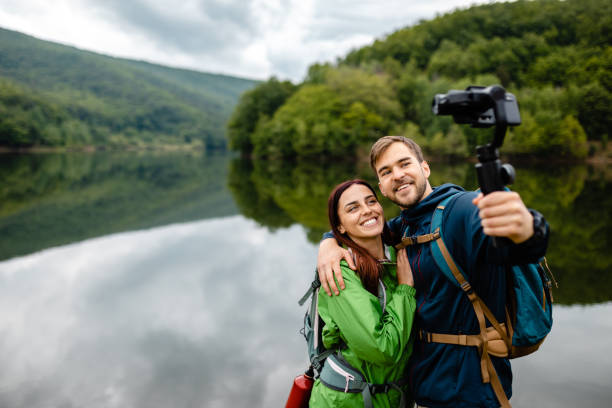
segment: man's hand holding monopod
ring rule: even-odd
[[[483,231],[486,235],[498,237],[505,237],[517,244],[524,242],[530,238],[534,234],[533,223],[533,217],[526,207],[518,193],[510,191],[497,191],[484,195],[481,193],[472,201],[479,209],[479,214]]]

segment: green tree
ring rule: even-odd
[[[602,140],[608,137],[612,134],[612,116],[611,112],[612,102],[612,93],[601,85],[597,83],[593,83],[583,89],[584,92],[580,101],[579,106],[578,119],[583,123],[589,139],[596,140]]]
[[[287,99],[294,92],[296,88],[290,81],[280,81],[273,76],[267,81],[259,85],[253,89],[244,93],[241,97],[228,123],[228,137],[230,148],[241,151],[244,153],[250,153],[254,148],[253,142],[251,137],[261,117],[265,116],[272,117],[276,111]]]

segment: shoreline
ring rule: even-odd
[[[11,148],[4,146],[0,146],[0,154],[41,154],[64,153],[87,153],[110,152],[139,152],[148,151],[152,152],[159,151],[167,152],[174,151],[210,151],[227,150],[216,148],[207,148],[201,145],[184,144],[186,145],[156,145],[134,146],[115,147],[109,146],[84,146],[62,147],[39,146],[24,148]]]
[[[5,154],[42,154],[65,153],[132,152],[164,152],[187,151],[224,151],[229,153],[233,151],[226,148],[207,148],[200,144],[195,145],[191,144],[175,145],[155,145],[133,146],[116,147],[110,146],[83,146],[63,147],[37,146],[25,148],[12,148],[5,146],[0,146],[0,155]],[[599,142],[592,142],[596,148],[593,154],[583,159],[547,156],[500,154],[500,158],[505,162],[510,161],[518,163],[527,163],[574,164],[587,164],[596,167],[612,164],[612,143],[607,144],[605,151]],[[477,162],[476,157],[472,156],[464,158],[452,156],[444,156],[428,155],[427,161],[436,162]],[[368,161],[365,152],[357,152],[357,158]]]

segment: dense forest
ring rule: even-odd
[[[109,57],[50,42],[39,40],[14,31],[0,29],[0,147],[11,148],[50,147],[134,147],[184,144],[212,148],[226,147],[226,123],[241,93],[255,85],[256,81],[170,68],[143,62]]]
[[[458,10],[394,32],[368,46],[354,50],[334,64],[315,64],[309,67],[305,81],[295,85],[272,78],[243,94],[228,125],[229,144],[232,148],[258,157],[323,155],[350,156],[368,149],[372,141],[385,134],[400,134],[414,138],[429,154],[468,156],[475,146],[489,140],[492,132],[454,124],[451,117],[436,117],[430,112],[433,95],[453,89],[464,89],[469,85],[501,85],[516,96],[519,102],[522,124],[509,130],[503,148],[505,153],[562,157],[572,159],[585,157],[607,143],[612,127],[612,3],[608,0],[520,0],[510,3],[495,3]]]

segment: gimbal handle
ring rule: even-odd
[[[481,190],[485,195],[494,191],[502,191],[507,184],[512,184],[515,176],[514,168],[509,164],[501,164],[499,157],[498,146],[495,142],[503,139],[508,125],[497,123],[495,130],[495,137],[493,142],[486,145],[477,147],[477,154],[479,162],[475,165],[477,173],[479,185]]]

